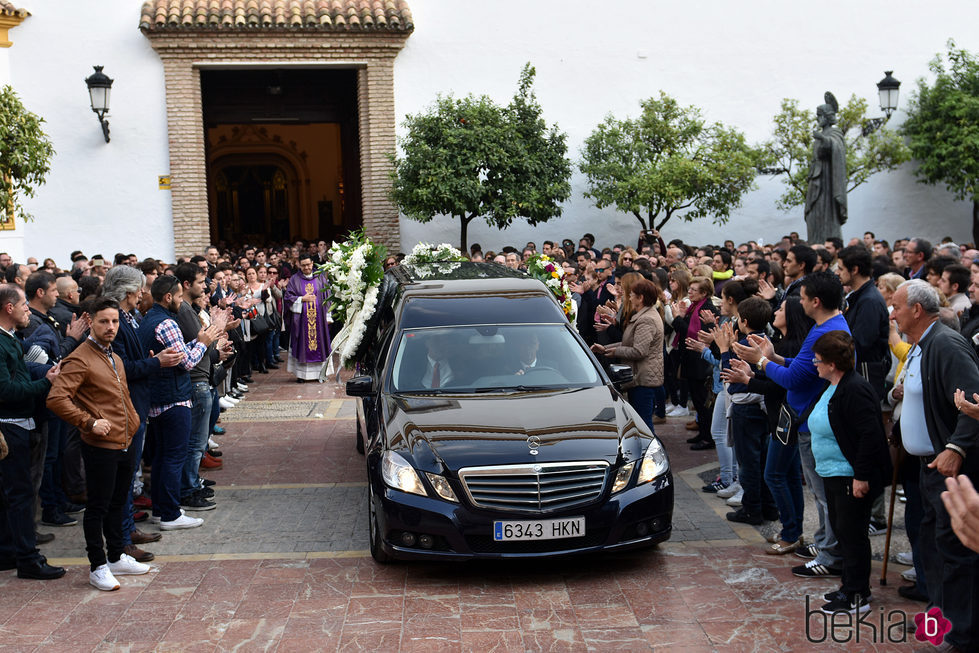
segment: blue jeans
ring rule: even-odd
[[[731,404],[731,424],[735,453],[738,461],[740,482],[743,492],[742,504],[744,511],[751,515],[761,515],[774,511],[776,507],[771,494],[763,479],[769,437],[768,419],[766,414],[759,405],[760,404]]]
[[[133,518],[133,490],[135,483],[135,476],[140,466],[143,451],[147,425],[144,419],[133,438],[129,448],[131,475],[128,486],[126,501],[122,511],[122,537],[124,546],[132,545],[131,534],[135,529],[135,522]]]
[[[279,351],[280,333],[277,329],[273,329],[268,332],[266,342],[266,356],[267,364],[270,365],[275,364],[275,359],[278,355]]]
[[[720,466],[720,479],[725,485],[729,485],[739,476],[733,447],[728,444],[728,419],[726,415],[730,396],[726,391],[718,394],[716,398],[711,423],[711,433]]]
[[[665,386],[658,386],[653,388],[653,413],[660,418],[665,418],[666,414],[666,391]]]
[[[0,429],[8,445],[9,453],[0,463],[0,483],[6,498],[6,502],[0,502],[0,562],[15,562],[20,567],[28,566],[41,558],[36,543],[34,518],[35,492],[31,476],[31,447],[42,437],[37,429],[30,431],[10,423],[0,423]]]
[[[158,416],[149,420],[148,429],[153,439],[153,451],[151,497],[154,515],[161,517],[162,521],[173,521],[181,516],[179,507],[181,476],[187,456],[191,419],[191,409],[184,406],[174,406]]]
[[[654,435],[655,431],[652,420],[654,400],[658,390],[662,391],[662,388],[649,387],[643,386],[636,386],[628,390],[628,400],[630,404],[637,412],[643,421],[649,428]]]
[[[211,407],[211,413],[209,419],[209,423],[208,434],[213,433],[218,419],[219,419],[221,409],[219,403],[219,397],[217,388],[215,387],[211,389],[211,398],[212,402]]]
[[[801,461],[797,443],[783,444],[774,437],[770,437],[764,473],[764,479],[773,497],[782,525],[780,539],[786,542],[795,542],[803,535],[804,499],[802,489]]]
[[[68,435],[68,425],[62,420],[52,416],[47,420],[48,435],[42,480],[39,494],[43,510],[62,510],[68,502],[67,498],[62,487],[62,458]]]
[[[832,529],[828,513],[828,504],[823,479],[815,472],[815,462],[811,449],[811,434],[807,432],[799,432],[799,450],[804,478],[807,486],[815,499],[819,525],[813,536],[813,540],[818,550],[818,554],[815,560],[820,564],[838,569],[842,567],[843,561],[837,538]]]
[[[210,432],[210,422],[212,403],[212,394],[210,384],[204,381],[194,383],[192,387],[192,403],[190,425],[190,433],[187,450],[181,481],[180,496],[185,497],[200,489],[199,469],[202,458],[207,447],[207,442]]]

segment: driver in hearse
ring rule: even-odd
[[[539,356],[539,350],[540,344],[538,335],[533,332],[525,332],[516,337],[516,359],[512,366],[514,370],[513,374],[522,375],[536,368],[552,368],[555,366],[551,362]]]

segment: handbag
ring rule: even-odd
[[[773,436],[783,445],[787,446],[798,442],[798,437],[799,427],[807,421],[818,400],[818,396],[801,415],[798,415],[792,407],[785,400],[781,405],[776,428]]]
[[[260,315],[250,321],[250,328],[252,335],[259,338],[269,332],[270,328],[269,324],[265,316]]]

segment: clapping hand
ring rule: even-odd
[[[160,366],[164,368],[176,366],[184,359],[184,353],[174,347],[170,347],[159,352],[156,356],[160,363]]]
[[[682,301],[680,302],[674,302],[670,304],[671,311],[674,317],[678,317],[682,318],[685,316],[687,307],[683,305]]]
[[[776,294],[776,289],[766,280],[760,277],[758,280],[758,284],[759,288],[758,295],[767,300],[770,300],[774,298]]]
[[[728,351],[733,343],[737,341],[731,321],[726,323],[714,328],[712,332],[714,337],[714,341],[722,353]]]
[[[707,345],[697,339],[687,337],[685,343],[687,348],[697,352],[702,352],[706,349]]]
[[[702,330],[697,333],[697,339],[701,342],[710,345],[714,340],[714,335],[713,330],[710,331]]]
[[[940,495],[950,517],[952,529],[963,544],[974,551],[979,552],[979,495],[976,491],[970,479],[964,475],[956,477],[950,477],[945,480],[947,490]]]
[[[731,345],[734,352],[739,358],[752,364],[759,362],[763,356],[769,359],[774,353],[774,349],[771,342],[764,338],[755,334],[750,334],[747,339],[749,344],[745,345],[735,342]]]
[[[747,384],[754,375],[749,365],[744,361],[736,359],[730,359],[730,368],[722,370],[720,374],[722,380],[729,383],[734,383]]]
[[[84,313],[80,316],[73,316],[70,323],[66,328],[66,336],[70,337],[76,340],[81,340],[85,332],[89,327],[88,313]]]
[[[976,403],[971,402],[967,399],[963,390],[957,389],[954,394],[954,403],[957,409],[966,415],[974,419],[979,420],[979,394],[973,392],[973,398]]]
[[[621,296],[621,287],[617,284],[607,284],[606,287],[609,292],[613,297],[617,298]]]
[[[716,322],[716,318],[715,314],[705,308],[700,311],[700,318],[702,323],[710,324],[714,324]]]

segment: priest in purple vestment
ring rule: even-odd
[[[284,310],[289,310],[293,318],[290,322],[290,348],[287,364],[288,371],[295,374],[299,383],[319,378],[322,367],[327,362],[330,350],[330,337],[328,327],[328,308],[324,303],[329,296],[328,283],[325,275],[313,275],[313,262],[309,254],[302,254],[299,261],[299,271],[290,278],[284,293],[283,302]]]

